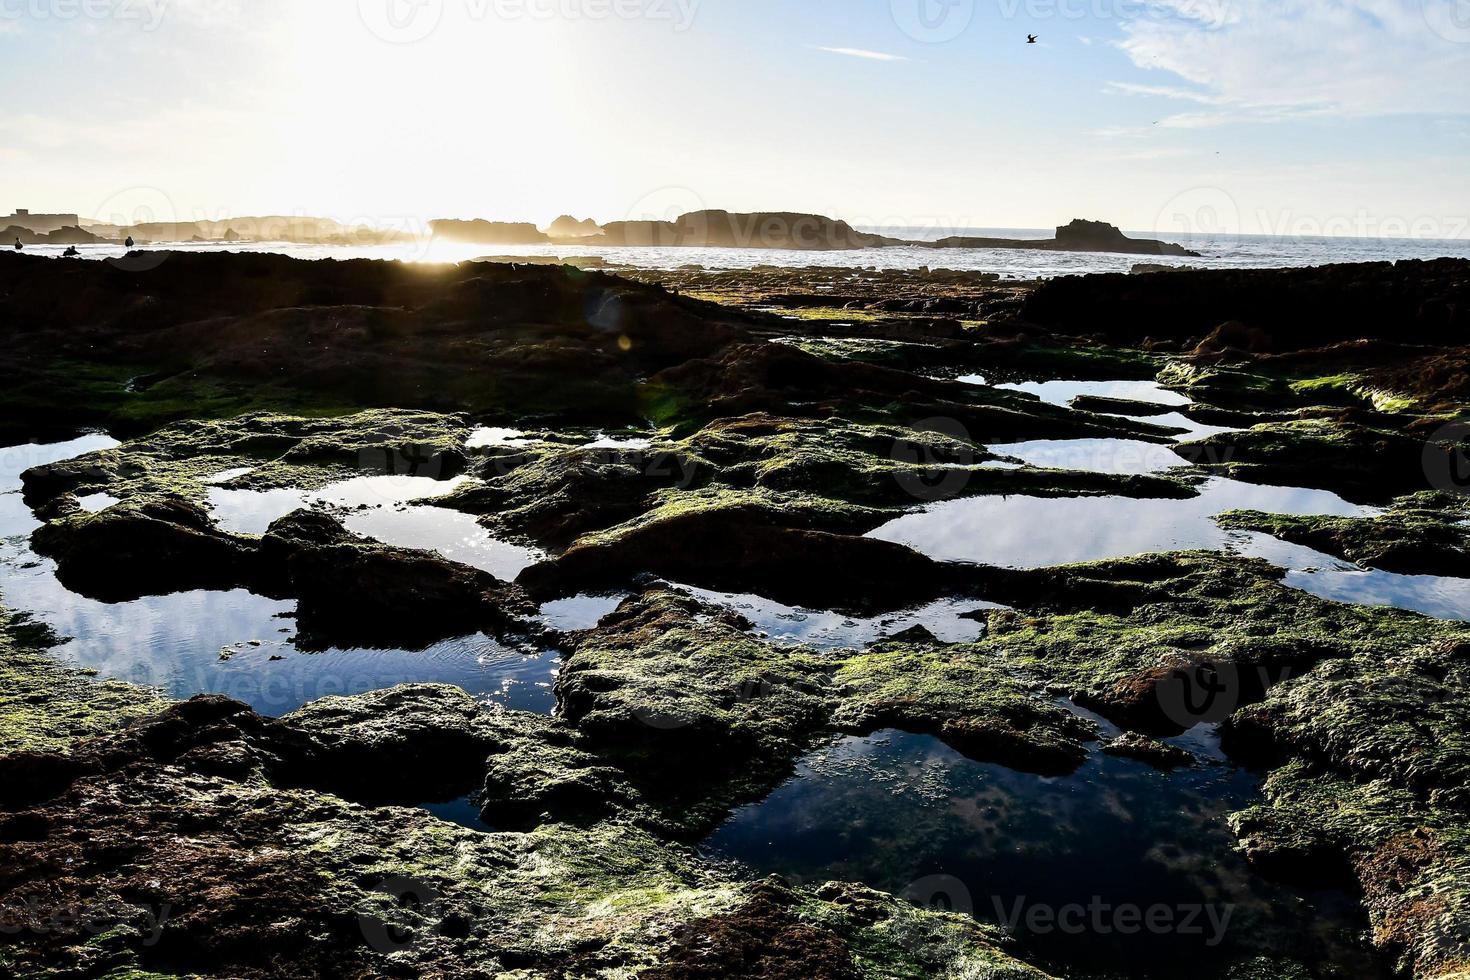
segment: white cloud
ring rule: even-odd
[[[898,62],[911,60],[906,57],[887,53],[855,48],[819,46],[815,46],[816,50],[849,57],[886,62]]]
[[[1453,11],[1466,0],[1208,0],[1146,0],[1152,15],[1126,21],[1120,46],[1137,66],[1168,72],[1198,87],[1194,90],[1168,86],[1114,85],[1116,91],[1190,101],[1233,109],[1234,114],[1246,118],[1306,113],[1364,116],[1419,112],[1457,114],[1470,112],[1463,88],[1470,75],[1470,43],[1448,34],[1443,25],[1456,23]],[[1192,113],[1174,126],[1198,126],[1203,117]]]

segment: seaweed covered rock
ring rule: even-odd
[[[643,572],[702,587],[734,592],[757,591],[781,602],[850,610],[900,607],[935,595],[955,577],[952,570],[904,546],[810,526],[850,521],[853,510],[837,502],[799,501],[783,511],[778,497],[726,498],[680,498],[625,525],[578,540],[560,556],[526,570],[517,581],[538,596],[566,595],[593,587],[626,581]]]
[[[1024,968],[1003,951],[996,932],[955,916],[922,910],[880,893],[831,885],[817,892],[736,883],[724,872],[629,825],[545,826],[524,834],[485,834],[447,824],[418,809],[362,807],[312,790],[283,788],[291,749],[319,744],[287,723],[266,721],[225,699],[197,699],[118,732],[75,745],[71,756],[0,753],[0,914],[7,926],[0,961],[8,972],[28,976],[92,973],[273,977],[458,975],[547,977],[637,974],[664,967],[686,976],[695,937],[726,915],[739,919],[763,904],[785,910],[800,945],[766,950],[761,963],[810,964],[809,946],[831,950],[830,967],[865,973],[876,966],[891,975]],[[429,715],[464,718],[446,696]],[[359,711],[351,707],[347,730],[362,733]],[[25,928],[38,909],[43,928]],[[397,714],[406,702],[379,705]]]
[[[503,633],[514,621],[506,609],[517,600],[488,572],[446,560],[434,552],[389,547],[348,533],[333,516],[295,512],[272,524],[260,541],[261,554],[276,560],[266,571],[288,582],[287,592],[296,598],[300,643],[389,647],[407,644],[420,648],[438,639],[486,630]]]
[[[709,480],[711,473],[697,460],[664,450],[555,448],[540,451],[512,468],[500,456],[481,467],[482,481],[457,489],[439,501],[440,505],[486,516],[484,523],[503,533],[529,537],[551,547],[565,547],[581,535],[614,526],[639,515],[655,505],[657,491]]]
[[[594,629],[580,635],[556,685],[562,719],[576,734],[548,756],[514,754],[491,760],[491,798],[517,800],[536,800],[513,770],[528,759],[545,758],[554,783],[578,792],[605,791],[614,807],[675,835],[699,834],[737,803],[762,796],[788,776],[796,760],[817,742],[840,733],[865,734],[888,727],[935,734],[971,757],[1044,773],[1070,772],[1086,757],[1084,742],[1096,738],[1095,727],[1042,695],[1034,681],[985,650],[909,639],[882,644],[868,651],[818,652],[804,647],[778,646],[749,635],[747,622],[674,592],[654,591],[628,601]]]
[[[1271,773],[1262,789],[1268,801],[1235,814],[1231,821],[1245,854],[1261,868],[1317,884],[1349,881],[1359,891],[1372,923],[1374,944],[1392,955],[1400,972],[1421,978],[1461,977],[1470,966],[1464,939],[1470,927],[1470,841],[1464,810],[1432,806],[1421,797],[1386,780],[1357,781],[1298,760]]]
[[[1460,259],[1329,265],[1298,269],[1180,270],[1141,276],[1119,274],[1057,277],[1047,281],[1024,300],[1022,318],[1065,334],[1102,336],[1118,346],[1136,346],[1148,339],[1167,341],[1183,351],[1194,347],[1221,324],[1232,320],[1255,332],[1274,350],[1298,350],[1337,342],[1410,335],[1419,343],[1460,344],[1465,336],[1470,307],[1470,263]]]
[[[750,317],[645,285],[577,269],[484,263],[432,266],[366,261],[308,262],[273,254],[151,253],[164,260],[145,275],[107,263],[57,263],[29,255],[5,255],[0,267],[0,319],[16,325],[0,364],[25,382],[8,388],[2,401],[10,418],[96,425],[129,435],[181,417],[224,417],[259,408],[337,414],[357,408],[392,407],[445,411],[550,413],[602,422],[601,416],[636,421],[639,380],[690,358],[706,356],[745,334]]]
[[[827,418],[835,416],[859,420],[869,413],[881,412],[887,422],[910,425],[941,418],[963,427],[973,440],[999,442],[1051,438],[1137,438],[1164,442],[1173,430],[1147,422],[1114,416],[1091,415],[1044,403],[1033,395],[926,377],[887,367],[853,361],[832,362],[785,344],[733,343],[710,357],[693,359],[652,376],[642,390],[646,416],[662,424],[686,424],[759,413]]]
[[[312,785],[357,800],[377,800],[409,803],[461,795],[473,788],[481,777],[486,758],[497,743],[494,711],[459,688],[446,685],[410,684],[357,696],[321,698],[281,718],[292,729],[314,739]]]
[[[1247,482],[1315,487],[1335,491],[1352,500],[1368,503],[1387,503],[1394,497],[1431,488],[1425,452],[1441,454],[1445,472],[1449,472],[1451,454],[1457,451],[1455,443],[1439,444],[1411,434],[1363,425],[1346,419],[1309,419],[1284,423],[1265,423],[1242,431],[1217,434],[1174,447],[1176,454],[1205,470]]]
[[[977,586],[985,596],[1028,610],[1025,615],[1007,611],[991,612],[988,633],[979,645],[1030,671],[1066,696],[1124,726],[1148,734],[1175,734],[1204,722],[1221,722],[1237,709],[1257,701],[1277,685],[1313,669],[1373,653],[1381,657],[1417,647],[1458,628],[1403,611],[1332,603],[1282,585],[1283,571],[1260,561],[1200,552],[1161,555],[1028,571],[977,569]]]
[[[1018,770],[1061,775],[1075,770],[1086,758],[1085,742],[1097,740],[1097,727],[1058,704],[990,655],[973,647],[891,642],[878,644],[844,662],[834,677],[841,690],[841,702],[833,721],[837,726],[860,734],[888,728],[932,734],[971,758],[991,760]]]
[[[1368,567],[1410,575],[1470,577],[1470,501],[1463,496],[1428,491],[1396,499],[1384,513],[1368,518],[1281,515],[1250,511],[1231,511],[1217,517],[1217,523],[1228,529],[1260,532]]]
[[[1157,768],[1166,770],[1194,764],[1195,757],[1186,750],[1135,732],[1126,732],[1109,740],[1101,747],[1104,753],[1115,756],[1143,761]]]
[[[106,601],[121,601],[152,595],[204,588],[228,589],[255,580],[257,568],[254,540],[220,530],[201,504],[175,496],[146,496],[124,501],[96,513],[75,512],[46,523],[31,535],[34,550],[57,561],[59,579],[76,592]]]
[[[47,629],[0,611],[0,754],[23,752],[66,753],[79,740],[121,727],[136,718],[156,711],[163,704],[152,692],[120,682],[96,679],[82,670],[61,664],[45,652],[59,639]]]
[[[310,418],[270,413],[252,413],[219,420],[178,422],[116,446],[26,470],[22,475],[26,501],[33,507],[43,506],[66,494],[107,493],[124,501],[150,495],[180,496],[200,503],[221,474],[235,474],[226,484],[233,488],[269,489],[279,487],[314,489],[358,475],[412,475],[444,479],[455,476],[464,466],[463,446],[469,430],[463,416],[383,408],[335,418]]]

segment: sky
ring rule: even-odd
[[[8,89],[0,114],[0,214],[23,207],[113,221],[216,219],[255,214],[310,214],[418,231],[432,217],[479,217],[547,223],[562,212],[603,221],[670,216],[704,207],[821,212],[874,228],[1048,227],[1082,216],[1159,234],[1224,232],[1470,238],[1470,0],[0,0],[0,52]]]

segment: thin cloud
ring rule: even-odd
[[[1176,100],[1191,101],[1206,105],[1219,106],[1235,104],[1235,101],[1227,97],[1168,86],[1158,86],[1121,82],[1109,82],[1105,91],[1130,95],[1153,96]]]
[[[843,56],[885,62],[899,62],[910,61],[907,57],[881,52],[863,49],[843,47],[814,46],[816,50]]]
[[[1138,68],[1168,73],[1192,86],[1137,86],[1129,93],[1176,98],[1233,110],[1234,117],[1266,120],[1319,115],[1362,117],[1415,113],[1465,114],[1464,79],[1470,68],[1470,44],[1456,42],[1470,38],[1453,11],[1464,0],[1141,0],[1160,15],[1125,20],[1119,46]],[[1185,125],[1197,125],[1198,118],[1188,118]]]

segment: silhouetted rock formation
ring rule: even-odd
[[[1104,222],[1075,219],[1066,225],[1059,226],[1053,239],[1028,240],[1020,239],[966,237],[960,236],[945,238],[932,243],[932,247],[951,248],[1027,249],[1057,251],[1110,252],[1132,254],[1166,255],[1184,257],[1199,257],[1199,253],[1184,248],[1176,244],[1149,239],[1133,239],[1126,236],[1115,226]]]
[[[534,224],[527,222],[494,222],[481,219],[468,220],[448,219],[438,219],[430,222],[430,229],[436,239],[477,244],[540,244],[550,242],[549,237],[537,229]]]
[[[600,238],[603,234],[602,228],[592,219],[579,220],[569,215],[563,215],[555,219],[547,229],[546,233],[550,238],[560,240],[579,241]]]
[[[87,230],[110,239],[120,240],[130,236],[145,242],[226,241],[263,241],[314,244],[370,245],[412,241],[415,237],[408,233],[362,225],[348,226],[329,218],[302,216],[269,215],[265,216],[242,216],[223,221],[166,221],[121,225],[88,222],[84,226]]]
[[[1064,333],[1098,335],[1123,346],[1149,343],[1189,350],[1213,337],[1212,345],[1279,352],[1358,340],[1378,340],[1460,344],[1470,329],[1470,261],[1455,259],[1333,265],[1303,269],[1175,271],[1136,276],[1117,274],[1057,278],[1047,281],[1026,299],[1022,312],[1024,320]]]
[[[811,250],[847,250],[901,243],[895,240],[856,231],[847,222],[819,215],[782,212],[734,213],[721,210],[706,210],[686,214],[674,221],[636,221],[614,222],[604,226],[601,244],[637,246],[752,248]]]
[[[102,237],[76,226],[64,227],[48,233],[40,233],[19,225],[10,225],[0,232],[0,241],[11,242],[17,240],[26,245],[43,245],[47,244],[60,245],[91,244],[106,243],[113,240]]]

